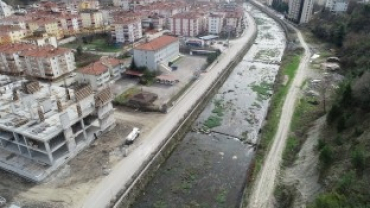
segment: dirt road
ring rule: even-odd
[[[109,175],[101,180],[94,190],[84,199],[82,199],[82,203],[75,207],[94,208],[104,208],[121,188],[133,177],[136,172],[140,170],[142,164],[156,149],[181,119],[190,108],[194,105],[207,89],[213,81],[229,63],[231,59],[230,57],[237,55],[247,41],[251,39],[253,33],[256,29],[253,19],[247,13],[246,15],[247,26],[249,24],[248,31],[240,38],[232,42],[230,47],[227,52],[220,57],[217,64],[199,78],[185,94],[169,113],[167,113],[161,121],[148,133],[146,141],[141,143],[139,141],[137,148],[130,153],[127,157],[123,159],[114,167]]]
[[[283,152],[285,147],[292,118],[294,111],[295,103],[299,93],[301,84],[305,78],[305,71],[309,62],[311,56],[309,48],[306,43],[299,30],[295,29],[297,33],[300,42],[305,51],[294,79],[290,88],[283,106],[278,128],[273,140],[273,143],[269,152],[264,162],[262,169],[255,182],[248,206],[250,208],[263,208],[272,207],[269,203],[274,190],[275,183],[275,179],[280,169],[280,164]]]

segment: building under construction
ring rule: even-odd
[[[33,181],[41,181],[53,171],[65,163],[86,147],[96,138],[103,133],[112,129],[115,125],[115,120],[113,114],[114,110],[111,103],[112,97],[109,87],[97,92],[95,94],[89,85],[81,85],[70,89],[53,86],[33,81],[22,81],[10,82],[0,82],[0,149],[0,167],[6,170],[14,172]]]

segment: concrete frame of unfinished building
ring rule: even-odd
[[[35,84],[36,88],[35,92],[27,93],[21,92],[22,85],[28,82],[20,81],[16,83],[11,83],[6,86],[0,87],[1,94],[0,99],[0,150],[0,168],[13,172],[21,176],[36,182],[41,181],[59,167],[75,156],[79,152],[89,145],[97,136],[111,129],[115,126],[115,122],[113,114],[114,110],[111,101],[110,87],[94,94],[89,85],[84,86],[79,89],[75,90],[51,86]],[[6,99],[5,96],[11,93],[12,99]]]

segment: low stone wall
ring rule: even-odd
[[[200,98],[199,102],[190,108],[191,109],[183,118],[183,119],[172,132],[169,137],[164,140],[163,144],[159,145],[155,154],[151,155],[148,159],[142,166],[141,170],[133,176],[129,186],[125,186],[116,196],[107,207],[120,208],[128,208],[135,200],[137,196],[141,193],[148,183],[153,177],[155,173],[166,160],[188,131],[193,122],[204,109],[210,100],[227,79],[233,70],[253,44],[257,36],[257,31],[255,31],[252,37],[239,53],[227,66],[222,72],[218,78],[213,82],[204,95]]]

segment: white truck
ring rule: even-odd
[[[140,131],[139,128],[135,127],[134,127],[132,131],[130,133],[126,138],[125,144],[128,145],[132,144],[136,138],[140,135]]]

